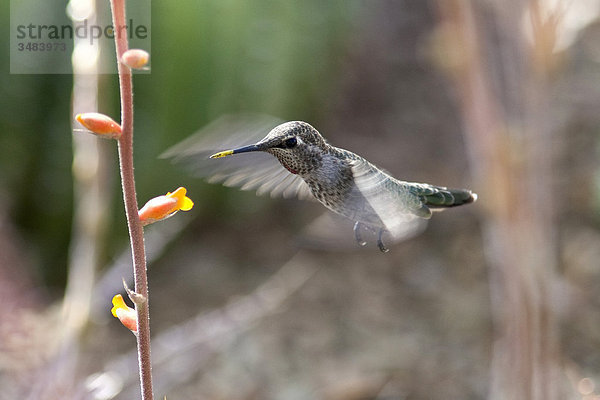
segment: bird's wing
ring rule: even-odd
[[[308,199],[312,198],[309,188],[300,176],[289,173],[272,155],[261,152],[254,152],[241,154],[220,159],[209,159],[210,155],[220,151],[258,142],[275,126],[284,121],[269,116],[250,114],[242,115],[236,114],[221,117],[163,153],[160,157],[167,158],[172,158],[174,162],[186,165],[195,175],[206,178],[211,183],[221,183],[226,186],[237,187],[243,190],[255,190],[260,195],[269,193],[272,197],[282,196],[286,198],[295,196],[302,199]]]
[[[391,177],[364,159],[358,159],[351,162],[355,185],[377,215],[385,228],[395,241],[405,240],[420,233],[425,229],[427,220],[431,212],[420,202],[419,198],[409,192],[408,187],[404,187],[400,181],[390,181]]]

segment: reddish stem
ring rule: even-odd
[[[132,76],[130,68],[121,63],[122,54],[128,49],[125,12],[125,0],[111,0],[111,8],[113,19],[120,91],[122,135],[118,142],[121,179],[124,202],[131,245],[134,271],[135,292],[146,301],[136,302],[135,306],[137,313],[138,323],[137,344],[142,400],[153,400],[151,368],[148,290],[143,229],[138,216],[138,208],[134,176],[133,153],[133,99]]]

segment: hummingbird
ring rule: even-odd
[[[269,193],[286,197],[314,198],[329,210],[354,222],[354,235],[358,244],[365,246],[361,231],[366,229],[377,234],[377,245],[380,251],[387,252],[387,248],[383,242],[382,235],[386,233],[397,239],[417,230],[425,220],[431,218],[433,212],[474,202],[478,194],[466,189],[453,189],[429,184],[403,181],[395,178],[387,172],[355,153],[332,145],[310,124],[302,121],[291,121],[279,124],[270,130],[267,135],[255,143],[211,154],[208,159],[219,159],[235,155],[240,158],[257,153],[267,153],[275,157],[278,163],[256,163],[248,158],[246,162],[205,171],[204,175],[210,175],[209,182],[221,182],[227,186],[239,186],[243,190],[256,189],[258,194]],[[201,152],[194,144],[198,139],[192,139],[184,142],[165,153],[166,156],[194,156]],[[264,133],[263,126],[256,126],[254,131]],[[239,135],[229,142],[241,140]],[[199,148],[203,150],[208,146],[204,143]]]

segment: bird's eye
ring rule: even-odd
[[[291,148],[295,147],[297,143],[297,139],[295,137],[291,137],[293,138],[286,139],[284,143],[285,143],[285,147],[290,148]]]

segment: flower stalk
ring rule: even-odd
[[[137,346],[142,400],[153,400],[153,394],[151,369],[148,289],[143,229],[138,216],[137,196],[135,187],[133,157],[133,90],[131,69],[121,62],[123,54],[128,50],[125,11],[125,0],[110,0],[114,29],[119,82],[121,110],[121,123],[122,133],[118,140],[118,149],[121,179],[127,222],[131,244],[134,273],[134,291],[147,300],[135,306],[137,317]]]

